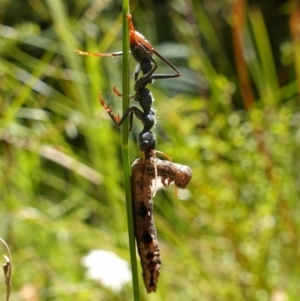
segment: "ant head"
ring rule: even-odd
[[[126,17],[128,21],[132,21],[132,15],[128,13],[127,12]]]
[[[145,152],[143,153],[148,154],[154,150],[155,150],[156,146],[156,139],[155,134],[150,131],[148,131],[144,132],[144,131],[139,134],[139,145],[140,151]]]
[[[126,16],[129,26],[129,30],[130,42],[131,48],[138,47],[136,48],[141,48],[145,47],[148,49],[146,50],[152,51],[153,49],[153,48],[149,41],[140,33],[135,30],[132,20],[132,18],[131,14],[127,14]],[[133,52],[134,52],[132,48],[131,50]]]

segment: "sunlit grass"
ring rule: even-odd
[[[183,199],[176,197],[172,188],[159,190],[155,199],[154,215],[160,245],[162,264],[157,293],[147,296],[140,282],[142,299],[153,300],[209,300],[270,300],[272,295],[281,293],[287,295],[289,300],[298,300],[299,258],[298,242],[299,232],[299,130],[297,42],[291,35],[290,56],[286,55],[290,65],[276,66],[266,21],[259,8],[239,6],[245,13],[243,28],[239,27],[241,19],[230,19],[232,6],[226,6],[227,19],[234,35],[240,31],[244,33],[241,40],[235,38],[234,63],[228,56],[227,44],[233,43],[229,36],[226,41],[203,7],[189,6],[173,2],[168,10],[176,38],[170,59],[181,70],[182,78],[156,82],[150,87],[154,95],[158,119],[155,131],[158,142],[157,148],[172,157],[174,162],[187,164],[193,169],[193,178]],[[52,1],[38,2],[35,8],[47,26],[43,28],[33,23],[6,28],[1,26],[1,39],[0,102],[1,170],[0,234],[10,246],[14,263],[13,286],[13,300],[21,300],[18,294],[26,284],[34,285],[40,299],[85,300],[133,300],[131,284],[126,286],[120,294],[87,279],[80,259],[93,249],[110,250],[130,262],[122,166],[120,133],[98,102],[97,90],[101,91],[106,100],[117,112],[121,112],[120,100],[111,92],[114,85],[121,89],[122,77],[122,59],[82,57],[73,52],[76,48],[99,52],[116,51],[121,50],[121,11],[99,10],[94,18],[82,2],[69,10],[59,1]],[[155,45],[160,27],[156,23],[156,18],[147,5],[143,12],[139,6],[133,13],[136,27]],[[130,163],[139,156],[136,138],[142,125],[137,121],[129,137]],[[168,47],[157,46],[162,48],[162,54],[168,57]],[[237,61],[246,73],[238,72]],[[131,58],[130,69],[131,75],[135,64]],[[254,102],[245,102],[247,96],[253,98]],[[0,297],[5,298],[4,285]],[[241,77],[247,73],[248,81]]]

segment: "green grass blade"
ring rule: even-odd
[[[132,203],[131,183],[130,172],[129,147],[128,143],[129,129],[129,123],[127,118],[122,127],[122,149],[123,165],[124,179],[126,198],[127,219],[128,223],[128,227],[129,243],[131,262],[132,273],[132,277],[134,300],[137,301],[139,300],[139,291],[138,274],[136,254],[135,240],[133,220]],[[130,76],[129,63],[129,34],[128,22],[126,18],[126,14],[129,13],[129,0],[124,0],[123,3],[123,115],[129,107],[129,80]]]
[[[259,8],[252,8],[249,15],[250,19],[251,27],[253,31],[253,36],[256,48],[258,57],[263,79],[259,81],[263,83],[261,93],[262,91],[262,98],[263,102],[267,105],[276,106],[280,102],[279,93],[279,89],[277,77],[277,74],[273,57],[272,48],[269,39],[267,29],[266,29],[262,14]]]

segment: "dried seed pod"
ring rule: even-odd
[[[161,177],[163,185],[167,187],[172,181],[178,188],[185,188],[192,176],[192,171],[188,166],[179,164],[164,160],[157,159],[157,158],[149,153],[148,154],[145,159],[136,159],[132,165],[132,173],[131,177],[135,233],[137,244],[138,252],[140,256],[144,282],[148,293],[156,291],[158,279],[160,272],[161,261],[160,260],[160,253],[153,216],[153,196],[154,192],[153,181],[157,177]]]
[[[154,179],[153,175],[145,172],[145,167],[140,158],[132,164],[132,173],[131,177],[134,219],[135,234],[139,256],[140,256],[144,282],[148,293],[156,291],[158,278],[159,277],[161,261],[160,260],[160,252],[153,217],[152,180]]]
[[[186,165],[175,163],[171,161],[161,160],[157,158],[155,158],[155,163],[157,171],[157,175],[162,178],[161,179],[162,183],[165,187],[168,187],[174,180],[174,184],[179,188],[185,188],[191,179],[192,177],[192,172],[190,167]]]

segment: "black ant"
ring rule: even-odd
[[[152,105],[154,101],[154,98],[150,90],[145,86],[153,76],[154,71],[156,70],[155,65],[146,75],[140,78],[136,81],[134,89],[135,89],[136,93],[131,97],[139,103],[142,109],[142,110],[134,106],[127,109],[122,118],[113,114],[112,110],[105,102],[102,98],[100,92],[98,92],[101,104],[105,109],[115,124],[118,126],[122,125],[122,124],[129,114],[130,120],[129,125],[129,129],[131,132],[133,121],[133,113],[143,123],[144,127],[143,132],[150,131],[153,126],[154,126],[156,121],[154,108],[153,110]],[[122,95],[114,86],[113,90],[120,98]]]
[[[129,14],[126,15],[127,19],[129,23],[129,30],[130,46],[131,52],[134,58],[138,63],[135,69],[134,76],[135,81],[137,81],[140,71],[142,71],[144,78],[149,72],[153,75],[150,77],[148,77],[146,84],[151,83],[156,79],[164,79],[171,78],[180,77],[180,73],[175,66],[171,64],[168,60],[155,50],[148,40],[140,33],[136,31],[132,22],[132,16]],[[157,64],[151,55],[155,54],[159,58],[172,69],[175,71],[175,74],[153,74],[157,68]],[[79,50],[74,51],[79,54],[88,56],[107,57],[116,57],[122,55],[122,51],[109,53],[95,53],[87,52]]]
[[[146,88],[147,83],[152,83],[154,79],[163,79],[181,76],[180,75],[179,71],[168,61],[157,52],[146,38],[135,30],[132,21],[132,16],[127,13],[127,19],[129,23],[129,31],[131,52],[139,64],[135,72],[135,78],[136,82],[134,88],[136,94],[132,97],[139,103],[142,108],[142,110],[134,106],[130,107],[121,118],[113,114],[112,109],[108,107],[102,97],[99,91],[99,96],[100,102],[116,125],[120,126],[129,114],[130,120],[130,125],[129,129],[131,132],[134,113],[138,119],[141,120],[144,125],[143,131],[149,131],[154,126],[156,121],[155,116],[155,112],[152,106],[154,99],[150,90]],[[151,55],[154,53],[177,73],[173,74],[154,74],[157,68],[157,64]],[[122,55],[122,52],[106,53],[96,53],[82,52],[77,50],[77,52],[84,55],[101,56],[117,56]],[[123,95],[114,88],[114,92],[119,96]],[[144,76],[139,78],[138,77],[140,71],[143,71]]]

